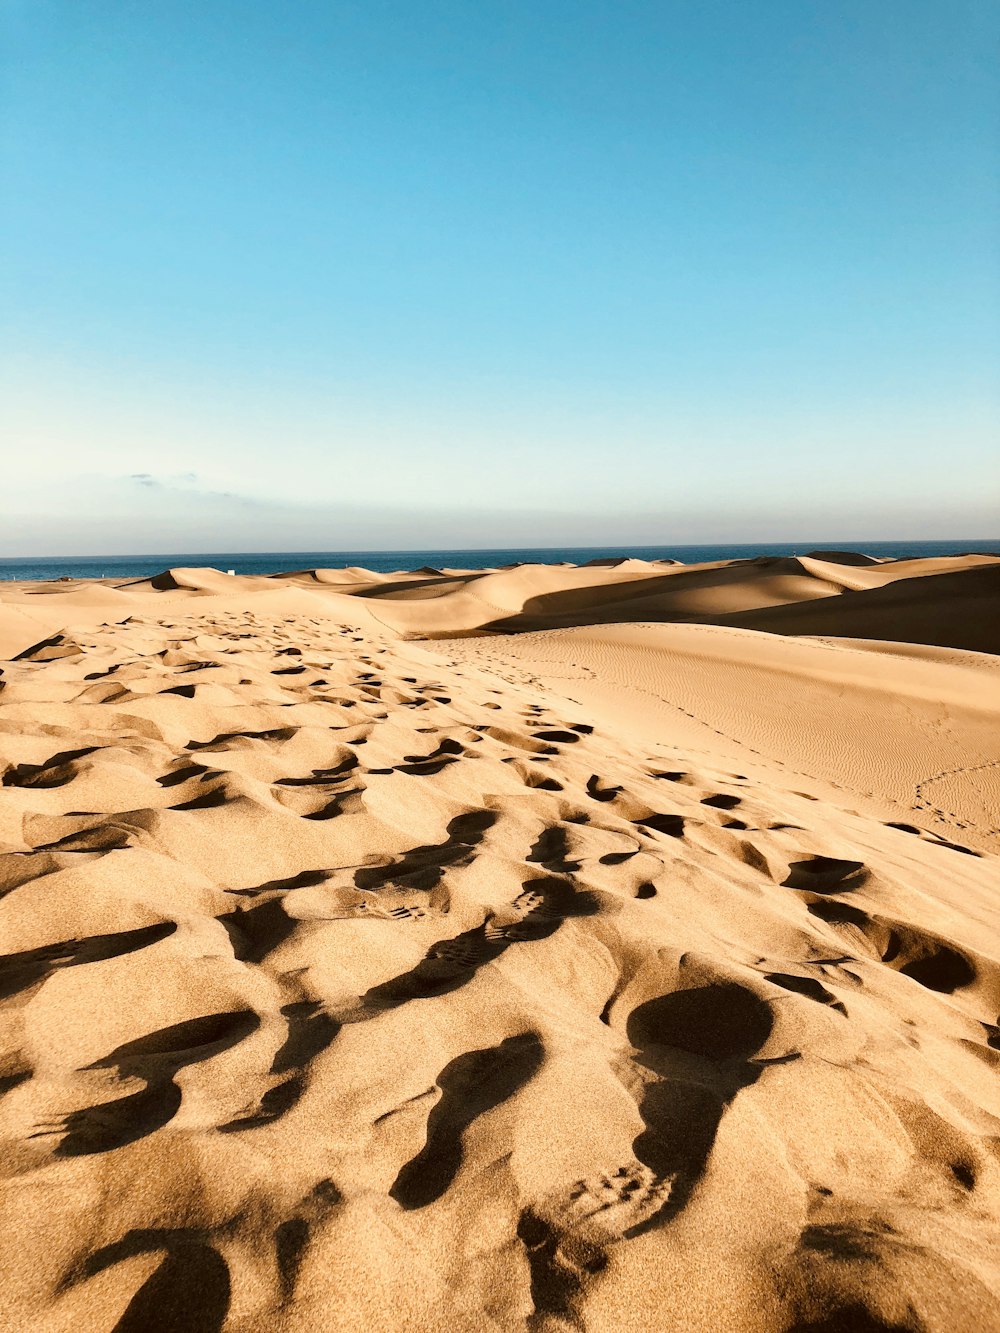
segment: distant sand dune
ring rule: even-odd
[[[0,585],[0,860],[0,1327],[32,1333],[157,1329],[222,1333],[417,1332],[998,1333],[1000,1318],[1000,662],[997,557],[895,563],[817,551],[803,557],[683,567],[634,561],[482,571],[319,570],[252,580],[195,568],[114,584]]]

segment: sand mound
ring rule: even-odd
[[[870,566],[880,563],[878,558],[860,552],[833,550],[815,550],[807,553],[807,558],[848,566]]]
[[[924,571],[880,586],[858,589],[833,605],[801,603],[747,611],[728,618],[728,623],[784,634],[832,635],[962,648],[984,653],[1000,654],[1000,561],[985,565],[964,567],[956,572],[934,573]]]
[[[519,564],[493,570],[422,569],[380,574],[357,567],[307,570],[267,577],[231,576],[215,569],[172,569],[150,580],[124,580],[120,585],[51,583],[0,586],[0,651],[16,651],[73,618],[87,617],[96,623],[119,607],[123,617],[153,591],[179,601],[194,597],[230,607],[261,593],[286,595],[293,588],[316,596],[311,604],[320,615],[341,615],[343,598],[362,604],[348,614],[360,623],[407,637],[425,639],[614,623],[671,621],[743,625],[789,634],[829,634],[930,643],[994,652],[996,637],[983,623],[984,600],[993,597],[990,571],[1000,569],[1000,556],[978,555],[882,562],[848,552],[816,552],[804,557],[767,557],[689,566],[632,559],[609,559],[578,566],[567,564]],[[916,587],[912,581],[971,573],[982,569],[980,578]],[[909,585],[897,597],[885,592],[883,600],[861,596],[905,581]],[[951,587],[957,592],[954,606],[945,606]],[[836,599],[823,612],[816,609],[822,599]]]
[[[996,556],[969,556],[899,562],[873,562],[833,552],[833,559],[783,557],[683,566],[629,559],[583,565],[520,565],[500,570],[472,571],[423,570],[384,576],[377,582],[358,571],[343,571],[335,590],[368,602],[379,624],[407,636],[430,639],[460,635],[565,628],[606,623],[688,621],[743,624],[789,634],[834,633],[862,637],[897,638],[993,652],[996,637],[982,626],[982,607],[972,599],[973,572],[980,569],[984,597],[992,596],[989,571],[1000,569]],[[868,608],[864,594],[905,582],[933,580],[946,575],[956,575],[955,589],[965,589],[951,607],[945,607],[944,585],[929,583],[926,588],[909,587],[898,598],[885,594],[885,613]],[[828,607],[814,616],[810,609],[828,600]],[[893,631],[897,609],[901,617],[899,634]],[[843,600],[862,597],[857,607]],[[778,607],[780,619],[769,618]]]
[[[151,578],[148,585],[153,589],[159,591],[172,591],[181,590],[205,594],[229,594],[233,591],[232,577],[224,572],[210,567],[173,568]],[[244,589],[269,587],[270,579],[244,576],[239,580]]]
[[[758,1333],[989,1333],[1000,1328],[1000,1080],[1000,657],[936,646],[953,615],[984,619],[997,561],[846,592],[823,571],[876,572],[825,558],[790,564],[431,572],[250,581],[211,571],[172,571],[169,584],[117,589],[128,611],[5,588],[0,620],[20,656],[0,664],[0,1250],[3,1327],[35,1333],[91,1329],[317,1333],[321,1330]],[[742,626],[628,621],[470,637],[470,620],[619,613],[643,603],[674,615],[736,601],[742,616],[827,616],[830,626],[925,626],[931,645],[772,633]],[[405,635],[453,623],[460,637],[416,644]]]

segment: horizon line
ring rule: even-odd
[[[372,547],[253,550],[234,550],[230,549],[140,552],[61,553],[50,555],[20,555],[0,556],[0,564],[73,560],[107,560],[175,558],[181,556],[229,556],[262,558],[267,556],[324,555],[466,554],[499,553],[529,551],[590,551],[667,549],[690,550],[711,547],[727,547],[811,546],[816,550],[855,550],[866,545],[902,545],[911,543],[926,546],[952,545],[984,542],[1000,546],[1000,536],[946,538],[868,538],[839,542],[832,540],[817,542],[813,539],[770,539],[766,541],[733,541],[609,543],[590,545],[567,543],[551,546],[540,545],[459,547]]]

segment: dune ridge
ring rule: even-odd
[[[889,561],[848,552],[813,552],[800,557],[768,557],[693,565],[632,559],[591,561],[586,564],[519,565],[487,570],[422,569],[385,574],[359,568],[315,569],[269,576],[234,576],[209,568],[171,569],[150,579],[70,583],[0,584],[0,651],[12,652],[37,640],[33,625],[61,628],[74,606],[91,620],[118,607],[124,612],[154,591],[171,600],[227,598],[237,607],[246,595],[300,592],[295,609],[338,615],[408,637],[431,639],[470,634],[523,632],[620,622],[682,622],[737,625],[785,634],[825,635],[929,644],[1000,654],[1000,629],[992,612],[1000,592],[1000,556],[989,554]],[[361,603],[370,619],[355,605],[348,616],[341,598]]]
[[[50,1333],[80,1329],[541,1331],[674,1329],[694,1333],[970,1333],[1000,1329],[1000,670],[996,556],[882,563],[844,551],[692,567],[632,562],[469,571],[318,570],[251,580],[194,568],[118,584],[0,585],[0,1192],[1,1327]]]

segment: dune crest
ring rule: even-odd
[[[0,585],[0,916],[0,1259],[4,1327],[38,1333],[75,1329],[336,1330],[755,1333],[1000,1331],[1000,747],[1000,657],[993,655],[998,557],[895,563],[817,551],[797,559],[688,567],[636,562],[473,571],[319,570],[252,580],[199,568],[113,585]]]
[[[385,575],[358,567],[307,570],[271,576],[233,576],[211,568],[174,568],[149,579],[66,583],[0,584],[0,651],[16,652],[40,636],[31,627],[59,628],[76,614],[98,622],[112,606],[125,612],[155,591],[174,600],[214,597],[237,608],[248,595],[270,594],[273,599],[299,589],[295,610],[338,616],[407,637],[431,639],[470,634],[524,632],[608,623],[673,622],[738,625],[772,632],[911,642],[1000,654],[1000,629],[992,610],[1000,593],[1000,556],[987,554],[886,561],[852,552],[815,551],[800,557],[763,557],[686,566],[676,562],[602,558],[583,564],[513,565],[498,569],[444,570],[430,566]],[[344,597],[365,606],[345,612]]]

